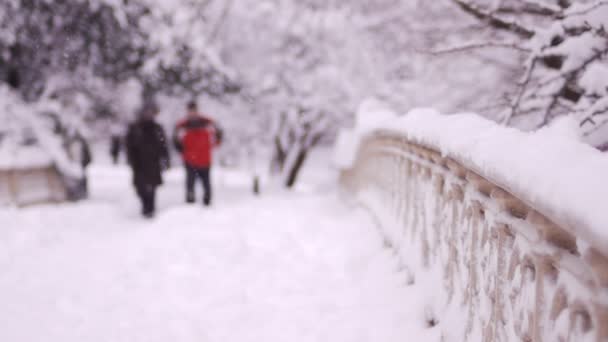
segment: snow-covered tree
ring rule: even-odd
[[[238,90],[238,86],[230,80],[229,70],[220,63],[207,43],[204,33],[199,26],[208,23],[192,19],[202,14],[197,10],[203,2],[184,1],[180,3],[159,1],[136,0],[132,1],[92,0],[70,1],[44,0],[10,0],[0,8],[0,25],[3,29],[0,39],[0,79],[19,90],[27,100],[35,100],[44,93],[51,93],[47,87],[49,79],[59,77],[63,79],[63,88],[68,88],[67,83],[72,83],[72,88],[81,89],[85,95],[91,95],[94,89],[85,89],[87,85],[102,80],[106,82],[105,91],[116,94],[113,90],[120,84],[134,78],[140,81],[147,96],[156,92],[179,93],[212,93],[217,96]]]
[[[339,126],[349,125],[361,100],[368,97],[378,97],[404,111],[414,106],[438,102],[446,105],[466,102],[466,98],[474,98],[449,89],[454,83],[473,85],[478,84],[476,77],[464,76],[467,70],[473,70],[471,63],[460,71],[447,76],[441,75],[446,69],[428,67],[429,55],[418,53],[434,39],[423,30],[430,30],[431,25],[425,24],[422,13],[431,13],[437,9],[418,1],[384,0],[364,1],[324,1],[241,1],[238,6],[234,5],[225,17],[226,21],[218,36],[220,54],[237,72],[244,96],[248,99],[238,111],[251,113],[247,120],[258,127],[259,142],[272,149],[272,170],[281,170],[282,179],[288,184],[293,180],[313,144],[301,144],[296,141],[323,141],[319,136],[331,140]]]
[[[181,111],[186,100],[196,97],[204,103],[202,110],[221,113],[217,120],[228,128],[225,146],[237,155],[240,146],[269,155],[284,184],[293,184],[300,169],[313,147],[324,141],[331,141],[338,127],[350,124],[361,99],[377,97],[403,113],[414,106],[432,105],[451,112],[466,108],[492,114],[498,107],[509,108],[497,119],[512,124],[541,120],[541,108],[549,109],[548,120],[565,108],[563,95],[553,106],[548,96],[559,81],[550,80],[550,76],[567,81],[564,90],[587,89],[571,107],[582,116],[581,122],[600,122],[601,116],[590,109],[600,107],[603,89],[598,77],[604,64],[600,55],[582,68],[594,72],[578,73],[583,65],[574,61],[591,57],[589,43],[601,44],[603,1],[584,1],[577,5],[528,0],[448,0],[431,2],[419,0],[335,0],[331,1],[263,0],[178,0],[169,2],[162,0],[82,0],[71,2],[55,0],[11,0],[0,11],[0,76],[1,80],[16,87],[28,99],[50,99],[65,105],[68,115],[88,124],[96,120],[95,132],[109,131],[108,121],[124,122],[139,102],[129,97],[158,97],[172,106],[167,111]],[[577,41],[588,49],[576,55],[557,56],[566,46],[575,45]],[[508,87],[516,83],[518,72],[530,77],[506,97],[502,96]],[[472,44],[463,44],[464,37],[472,37],[474,31],[480,37]],[[545,65],[552,60],[563,63],[558,69]],[[446,53],[464,50],[471,51],[466,56]],[[551,33],[561,35],[564,42],[556,43]],[[519,64],[525,57],[529,61],[521,72]],[[445,50],[442,54],[431,56],[428,51]],[[468,49],[479,47],[498,47],[502,49]]]
[[[124,16],[120,16],[114,6],[98,1],[78,1],[12,0],[2,6],[1,27],[6,28],[4,35],[0,39],[0,77],[17,89],[29,100],[34,100],[45,90],[46,80],[57,74],[72,74],[78,77],[83,69],[95,76],[118,82],[134,75],[138,67],[150,52],[146,44],[146,34],[138,28],[137,20],[144,13],[144,9],[121,11]]]
[[[561,115],[570,114],[578,116],[581,126],[601,124],[605,122],[608,112],[607,92],[608,86],[608,35],[606,30],[608,25],[608,0],[582,0],[575,3],[568,0],[509,0],[485,2],[474,0],[450,0],[465,12],[495,31],[506,34],[497,34],[493,40],[481,43],[477,42],[459,47],[462,50],[482,48],[505,48],[517,51],[523,56],[524,61],[519,72],[520,76],[509,96],[509,106],[503,113],[500,119],[503,123],[529,129],[534,129],[546,125],[554,118]]]
[[[90,161],[90,154],[88,146],[80,130],[81,126],[60,120],[57,114],[57,108],[63,109],[61,105],[53,101],[42,101],[35,104],[26,103],[16,91],[0,83],[0,119],[3,123],[0,127],[0,164],[3,169],[26,169],[52,165],[57,169],[68,192],[68,198],[76,200],[86,196],[86,186],[84,169]]]

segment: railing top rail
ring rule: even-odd
[[[370,127],[359,127],[350,133],[360,139],[378,137],[391,137],[436,151],[444,158],[453,160],[511,194],[576,237],[581,251],[590,245],[604,254],[608,249],[608,156],[570,136],[567,121],[550,128],[532,133],[505,127],[475,115],[442,115],[432,110],[414,110],[405,116],[388,120]]]

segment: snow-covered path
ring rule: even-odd
[[[129,172],[124,168],[96,165],[91,171],[92,199],[86,202],[56,206],[42,206],[25,209],[0,209],[0,341],[23,342],[122,341],[126,342],[179,341],[257,342],[272,341],[419,341],[434,337],[436,332],[425,327],[421,294],[413,287],[406,286],[405,274],[400,273],[391,252],[385,248],[370,218],[364,212],[343,206],[333,190],[324,183],[296,193],[273,192],[254,199],[241,176],[226,171],[215,174],[217,200],[211,209],[182,204],[182,176],[179,170],[171,171],[159,196],[161,209],[155,221],[145,221],[138,217],[136,201],[129,187]]]

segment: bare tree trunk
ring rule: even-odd
[[[284,130],[289,129],[286,126],[286,117],[283,113],[280,118],[279,125],[276,132],[274,138],[274,151],[271,162],[270,167],[270,172],[273,174],[278,174],[283,172],[289,149],[290,149],[289,142],[284,141],[280,138],[283,134]]]
[[[298,153],[297,157],[295,159],[294,163],[291,165],[285,184],[287,188],[291,188],[295,185],[298,176],[307,157],[309,148],[305,147],[301,147],[301,149]]]
[[[322,138],[323,134],[318,133],[311,139],[309,144],[295,145],[300,147],[296,157],[294,161],[290,166],[289,172],[287,176],[285,184],[287,188],[291,188],[295,185],[298,176],[307,157],[310,150],[315,147]]]
[[[274,144],[275,150],[273,154],[273,158],[271,162],[271,173],[280,173],[283,171],[285,163],[287,156],[287,152],[285,148],[281,144],[279,137],[277,136],[274,140]]]

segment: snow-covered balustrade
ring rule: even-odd
[[[21,206],[41,203],[56,202],[60,202],[66,200],[67,196],[62,180],[54,167],[50,166],[48,167],[34,168],[22,170],[17,170],[13,169],[9,170],[0,169],[0,205],[16,205]]]
[[[342,188],[375,214],[388,246],[393,248],[412,283],[423,284],[429,291],[427,321],[441,331],[446,341],[608,341],[608,213],[606,209],[608,158],[573,138],[569,133],[567,120],[540,132],[526,133],[499,126],[474,115],[441,115],[431,110],[416,110],[402,117],[392,117],[385,112],[364,110],[376,118],[363,124],[339,137],[336,156],[341,168]]]
[[[41,203],[56,202],[67,200],[67,194],[64,181],[48,154],[42,149],[36,146],[22,147],[16,149],[7,148],[7,144],[0,144],[0,206],[5,205],[14,205],[21,206]]]

